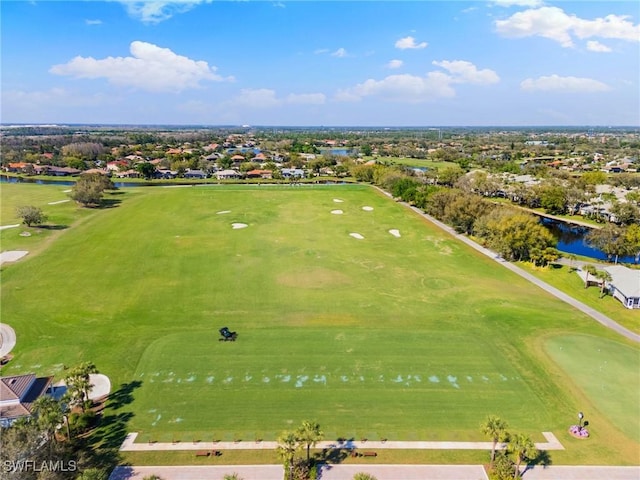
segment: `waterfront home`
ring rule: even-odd
[[[622,265],[605,266],[604,270],[611,275],[611,279],[608,283],[609,290],[613,297],[619,300],[626,308],[634,309],[640,308],[640,270],[634,270]]]

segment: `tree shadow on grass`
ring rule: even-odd
[[[355,450],[353,443],[354,439],[344,439],[340,438],[335,444],[314,454],[314,461],[318,466],[318,474],[317,479],[320,480],[324,471],[331,470],[332,465],[339,464],[345,461]]]
[[[121,202],[122,204],[122,200],[115,198],[102,198],[100,205],[96,208],[101,209],[106,209],[113,208],[117,207]]]
[[[45,225],[40,225],[37,227],[38,229],[55,231],[59,230],[63,230],[69,228],[69,226],[67,225],[53,225],[43,224]]]
[[[541,450],[535,459],[529,461],[527,465],[523,471],[522,470],[521,476],[523,476],[530,470],[532,470],[538,466],[540,466],[544,469],[552,464],[552,460],[550,455],[548,451]]]
[[[113,470],[122,461],[119,450],[126,437],[128,424],[134,416],[134,412],[122,411],[116,411],[133,401],[133,392],[142,386],[142,381],[133,381],[121,385],[117,390],[111,393],[99,424],[87,437],[78,441],[85,442],[86,450],[91,452],[88,462],[91,466],[109,471]]]

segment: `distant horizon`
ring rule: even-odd
[[[215,128],[256,129],[285,129],[344,130],[348,129],[375,130],[423,130],[428,131],[464,129],[509,129],[520,130],[525,129],[582,130],[640,130],[640,125],[274,125],[207,124],[189,123],[174,124],[156,123],[108,123],[90,122],[26,123],[0,122],[0,128],[36,128],[47,127],[51,128],[74,127],[111,127],[134,128],[174,128],[178,129],[189,128]]]
[[[0,90],[0,117],[5,124],[196,125],[336,126],[408,128],[413,126],[522,127],[555,125],[566,126],[640,126],[640,13],[636,2],[620,1],[501,0],[396,2],[387,0],[238,2],[202,0],[79,1],[1,2],[0,39],[3,45]]]

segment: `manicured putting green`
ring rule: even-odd
[[[608,339],[583,335],[564,335],[549,339],[546,343],[546,350],[579,388],[583,390],[599,409],[609,417],[618,428],[636,441],[640,441],[640,426],[639,421],[640,399],[640,355],[638,350]],[[589,412],[585,412],[588,420]]]

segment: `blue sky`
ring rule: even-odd
[[[1,122],[6,123],[80,123],[335,126],[640,125],[640,2],[576,1],[555,2],[538,0],[452,1],[208,1],[6,1],[1,1]]]

